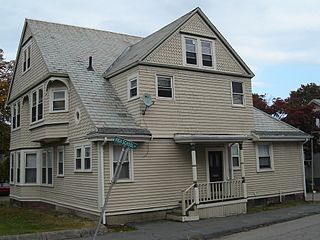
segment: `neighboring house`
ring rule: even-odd
[[[280,200],[284,197],[303,198],[304,189],[303,144],[308,135],[254,108],[252,102],[251,79],[254,75],[248,67],[200,9],[197,8],[145,38],[110,32],[26,19],[20,41],[14,78],[10,88],[8,102],[12,110],[11,165],[11,199],[15,204],[40,203],[98,215],[111,180],[121,147],[112,143],[116,135],[139,143],[138,148],[129,153],[123,166],[119,182],[113,190],[106,212],[110,224],[114,223],[170,217],[184,221],[217,216],[245,213],[247,205],[268,201]],[[150,93],[155,104],[146,109],[142,97],[144,93]],[[166,214],[176,208],[181,210]],[[92,55],[92,66],[88,61]]]
[[[311,150],[305,151],[305,167],[306,177],[309,179],[313,178],[312,177],[312,169],[313,171],[314,184],[319,192],[320,182],[320,130],[319,132],[320,126],[320,118],[316,118],[315,121],[315,127],[318,129],[314,129],[311,134],[312,135],[314,139],[312,148],[313,154],[312,156]],[[308,104],[313,105],[313,110],[316,112],[320,112],[320,99],[314,99]],[[313,162],[313,167],[312,164],[312,160]]]

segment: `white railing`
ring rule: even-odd
[[[238,180],[231,180],[215,182],[204,183],[200,183],[198,184],[199,192],[199,201],[200,203],[216,201],[224,200],[233,199],[243,198],[243,187],[242,180],[240,179]]]
[[[182,191],[182,215],[185,216],[187,212],[195,203],[195,195],[194,184],[193,184],[185,190]]]

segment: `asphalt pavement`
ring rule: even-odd
[[[286,222],[264,227],[249,231],[239,233],[224,237],[220,238],[214,238],[221,240],[303,240],[315,240],[320,239],[320,214],[310,216],[291,221]]]

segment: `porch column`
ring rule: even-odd
[[[240,159],[241,175],[242,179],[243,189],[244,198],[247,198],[247,187],[245,179],[245,165],[244,160],[243,147],[243,143],[239,143],[240,155]]]
[[[192,167],[192,171],[194,187],[194,196],[196,205],[200,204],[199,203],[199,191],[197,183],[198,181],[197,177],[197,173],[196,156],[196,152],[195,145],[193,142],[191,145],[191,151]]]

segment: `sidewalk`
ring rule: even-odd
[[[314,204],[306,204],[306,205],[267,211],[250,214],[220,218],[214,218],[202,220],[194,222],[189,222],[185,223],[169,221],[166,220],[133,224],[133,226],[137,228],[137,231],[117,233],[109,233],[103,236],[98,237],[99,240],[177,240],[187,240],[191,239],[198,240],[208,239],[234,233],[282,222],[288,221],[307,216],[316,214],[320,214],[320,205]],[[87,240],[91,240],[93,238],[83,238]]]

